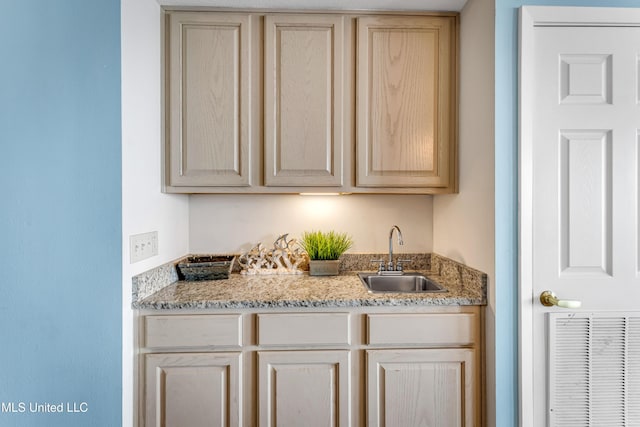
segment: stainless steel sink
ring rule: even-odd
[[[419,273],[405,273],[401,275],[381,275],[371,272],[358,273],[358,277],[369,292],[390,292],[413,293],[424,293],[447,292],[442,286]]]

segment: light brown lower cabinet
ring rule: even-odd
[[[191,427],[220,426],[242,426],[241,363],[242,354],[238,352],[232,353],[184,353],[150,354],[145,355],[146,372],[145,377],[145,426],[187,426]]]
[[[483,425],[482,408],[481,342],[482,314],[480,307],[379,307],[346,309],[270,310],[151,311],[139,311],[139,341],[137,426],[258,426],[262,427],[369,426],[391,427],[400,426],[474,427]]]
[[[350,352],[346,350],[323,350],[321,351],[276,351],[258,352],[259,425],[272,427],[279,426],[351,426],[350,377]]]
[[[377,350],[367,351],[367,404],[368,426],[474,426],[474,396],[473,386],[474,382],[474,351],[470,349],[429,349],[403,350]]]

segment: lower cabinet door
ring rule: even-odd
[[[333,350],[324,351],[270,351],[258,352],[259,426],[282,427],[351,426],[351,375],[349,351]]]
[[[242,426],[241,397],[241,352],[229,353],[181,353],[149,354],[145,355],[146,372],[145,379],[145,391],[144,426],[180,427],[219,426]]]
[[[370,350],[366,352],[367,362],[367,426],[384,426],[388,427],[407,426],[469,427],[480,425],[476,401],[479,397],[476,391],[474,373],[474,351],[470,349],[418,349],[414,350]]]

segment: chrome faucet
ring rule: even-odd
[[[388,258],[387,271],[395,271],[393,260],[393,236],[394,230],[397,230],[398,238],[398,245],[404,245],[401,229],[395,224],[391,229],[389,235],[389,253]]]
[[[391,229],[389,233],[389,248],[388,261],[386,265],[384,259],[375,260],[371,260],[372,263],[378,263],[378,275],[404,275],[403,267],[403,263],[411,262],[411,260],[405,259],[398,259],[394,266],[393,255],[393,236],[394,230],[397,230],[398,238],[398,245],[404,245],[402,233],[400,229],[396,224]]]

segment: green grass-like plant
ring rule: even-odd
[[[311,260],[336,260],[347,250],[353,245],[352,238],[346,233],[339,233],[332,231],[325,233],[318,231],[313,231],[309,232],[303,232],[300,244],[307,253]]]

